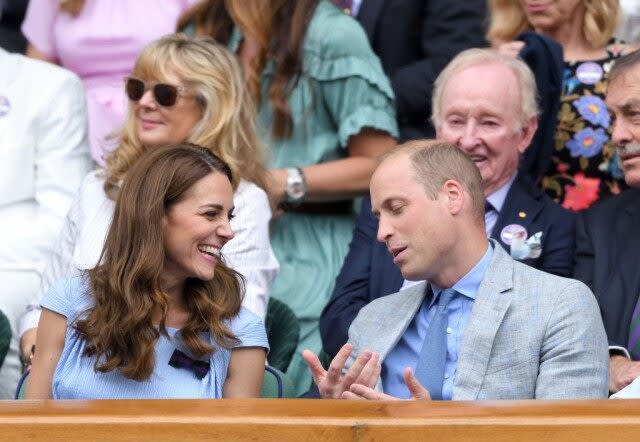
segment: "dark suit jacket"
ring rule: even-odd
[[[629,189],[621,194],[598,203],[578,216],[576,227],[576,256],[574,277],[586,283],[593,291],[598,301],[610,345],[627,347],[631,317],[640,293],[640,272],[637,267],[640,257],[640,189]]]
[[[562,77],[564,66],[562,46],[550,38],[534,32],[526,32],[518,36],[517,40],[523,41],[525,45],[518,55],[530,68],[534,74],[536,82],[540,112],[538,119],[538,127],[535,134],[520,163],[520,170],[525,172],[536,182],[546,173],[555,144],[555,135],[557,127],[557,116],[560,105],[560,98],[562,90]]]
[[[376,240],[378,223],[371,213],[370,199],[366,198],[356,224],[352,241],[340,273],[337,278],[334,291],[320,318],[320,329],[324,351],[333,357],[342,345],[347,342],[348,328],[362,307],[375,299],[399,291],[404,280],[385,245]],[[530,236],[538,232],[542,232],[542,254],[536,259],[528,259],[523,262],[541,270],[562,276],[571,275],[575,248],[574,235],[575,223],[574,214],[560,207],[541,191],[532,185],[528,179],[519,175],[512,184],[491,235],[495,239],[509,252],[511,247],[500,240],[500,233],[504,227],[510,224],[518,224],[524,227]],[[524,218],[520,217],[521,212],[525,214]]]
[[[385,72],[389,77],[396,96],[396,103],[401,139],[405,140],[418,138],[433,137],[433,129],[428,121],[430,116],[430,105],[433,83],[440,72],[455,55],[464,49],[486,45],[484,38],[484,27],[486,16],[486,0],[363,0],[357,18],[363,27],[374,51],[380,59]]]
[[[20,27],[25,15],[28,3],[28,0],[0,0],[0,6],[2,10],[0,14],[0,46],[9,52],[24,53],[26,49],[26,40],[21,32]]]

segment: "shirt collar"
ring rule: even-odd
[[[461,294],[475,301],[477,292],[492,258],[493,252],[493,245],[488,240],[487,250],[483,256],[470,271],[454,284],[452,288]],[[431,285],[433,292],[433,296],[431,300],[430,305],[434,303],[440,293],[443,289],[431,283]]]
[[[500,212],[503,206],[510,188],[514,181],[517,175],[517,171],[515,174],[500,187],[495,191],[485,198],[497,212]]]

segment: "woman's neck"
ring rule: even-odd
[[[607,54],[604,48],[594,48],[584,35],[582,13],[578,11],[575,18],[568,23],[553,29],[536,29],[536,32],[549,37],[558,42],[563,47],[563,57],[565,61],[588,60],[592,60],[601,58]]]
[[[167,314],[165,319],[167,327],[182,328],[188,319],[189,314],[186,307],[184,297],[184,292],[185,280],[165,280],[162,284],[162,288],[167,297]],[[159,309],[156,309],[153,316],[153,323],[159,323],[162,313]]]

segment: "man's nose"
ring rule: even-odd
[[[386,218],[381,215],[379,221],[377,233],[377,240],[380,242],[386,242],[391,235],[392,231],[391,227],[387,221]]]
[[[624,145],[630,142],[635,141],[632,134],[629,130],[627,124],[620,118],[614,121],[612,130],[611,137],[612,142],[616,145]],[[638,139],[637,142],[640,142]]]
[[[460,136],[456,143],[460,149],[466,152],[472,151],[479,143],[477,127],[476,123],[472,120],[468,120],[465,125],[461,129]]]

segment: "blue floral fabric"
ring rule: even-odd
[[[620,167],[614,144],[610,141],[611,131],[611,118],[604,100],[608,83],[608,74],[616,59],[623,55],[625,44],[613,39],[607,47],[607,56],[599,60],[566,62],[563,78],[563,89],[555,139],[555,148],[551,158],[549,168],[542,181],[542,187],[551,197],[568,209],[579,210],[587,208],[597,200],[612,194],[616,194],[626,187]]]

